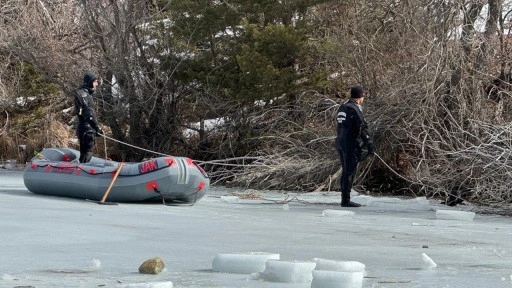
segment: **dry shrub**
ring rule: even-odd
[[[287,108],[277,107],[273,110],[259,111],[253,113],[249,118],[256,119],[255,124],[267,128],[262,134],[246,140],[250,143],[259,143],[259,151],[234,159],[228,159],[224,162],[218,161],[206,161],[205,163],[216,166],[211,175],[215,182],[230,186],[245,187],[255,189],[286,190],[306,191],[339,189],[339,182],[335,173],[339,170],[339,159],[334,146],[334,138],[335,132],[334,117],[338,104],[325,96],[316,94],[302,97],[300,111],[294,115],[287,114]],[[301,119],[289,119],[299,114]]]
[[[40,151],[45,148],[54,147],[70,147],[70,139],[74,136],[64,123],[56,121],[47,121],[42,119],[38,119],[29,124],[24,133],[19,132],[19,128],[11,128],[10,130],[9,137],[5,137],[9,142],[9,149],[6,153],[6,157],[13,158],[21,158],[20,163],[29,160],[36,151]],[[21,145],[24,145],[26,148],[24,152],[19,150]]]
[[[70,132],[65,124],[55,121],[49,123],[49,127],[39,132],[41,133],[40,137],[36,137],[36,139],[43,139],[43,141],[38,144],[44,147],[68,147],[70,142],[70,138],[75,135],[70,135]]]
[[[217,177],[222,173],[225,179],[229,178],[228,186],[237,187],[249,187],[254,189],[310,191],[317,189],[319,183],[324,179],[329,178],[330,174],[334,174],[339,167],[337,159],[326,165],[325,160],[321,158],[311,158],[292,157],[275,154],[263,156],[249,165],[244,166],[239,169],[223,170],[219,170],[212,176]],[[329,164],[332,169],[326,169]]]
[[[0,161],[4,161],[8,159],[17,159],[18,157],[18,152],[15,147],[16,147],[16,145],[14,139],[7,133],[3,133],[0,137]]]

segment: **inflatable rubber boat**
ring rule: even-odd
[[[205,171],[194,163],[192,159],[184,157],[161,157],[135,163],[122,163],[95,157],[88,163],[78,163],[79,151],[67,148],[45,148],[26,164],[23,174],[24,185],[33,193],[45,195],[67,197],[114,202],[154,202],[159,201],[165,204],[178,203],[188,203],[192,204],[203,197],[209,188],[209,179]]]

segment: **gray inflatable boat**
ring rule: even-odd
[[[46,148],[27,163],[23,173],[24,183],[28,190],[36,194],[98,200],[106,200],[110,202],[162,202],[166,204],[192,204],[203,197],[209,188],[210,182],[206,172],[200,167],[196,165],[192,159],[184,157],[161,157],[138,163],[122,163],[94,157],[89,163],[78,163],[79,151],[67,148]]]

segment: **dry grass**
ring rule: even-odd
[[[247,191],[243,193],[239,192],[231,192],[227,194],[230,196],[235,196],[241,199],[261,199],[261,196],[259,192],[255,191],[250,191],[250,189],[248,193]]]
[[[29,125],[25,133],[20,132],[13,128],[7,129],[4,134],[0,135],[0,159],[17,159],[19,163],[23,163],[27,161],[31,158],[35,151],[39,151],[44,148],[53,147],[72,147],[70,139],[74,136],[65,124],[55,121],[48,123],[43,120],[36,120]],[[25,145],[26,149],[25,151],[20,151],[20,145]]]

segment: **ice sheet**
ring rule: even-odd
[[[241,199],[240,203],[227,203],[219,198],[228,195],[233,190],[217,187],[193,206],[184,207],[140,204],[101,205],[80,200],[35,195],[24,189],[20,173],[0,172],[0,229],[1,233],[0,258],[0,287],[33,286],[38,288],[53,287],[117,287],[121,285],[171,285],[182,288],[206,287],[211,288],[310,288],[311,283],[279,283],[252,279],[247,274],[221,273],[212,271],[212,260],[218,253],[238,253],[242,251],[267,251],[279,253],[282,261],[308,261],[317,258],[357,261],[365,264],[367,276],[361,285],[366,288],[393,287],[419,288],[430,287],[466,288],[471,287],[512,287],[512,220],[507,217],[477,214],[472,221],[437,220],[435,211],[439,209],[451,209],[435,201],[417,203],[412,200],[374,198],[369,200],[380,205],[351,208],[358,217],[342,220],[321,215],[327,209],[339,210],[340,192],[302,194],[273,191],[258,191],[263,199]],[[153,257],[160,257],[166,262],[166,270],[157,275],[138,274],[138,268],[143,261]],[[437,264],[435,268],[426,268],[422,253],[429,256]],[[282,199],[294,199],[288,203],[289,209],[283,209]],[[459,210],[471,211],[471,205],[455,207]]]

